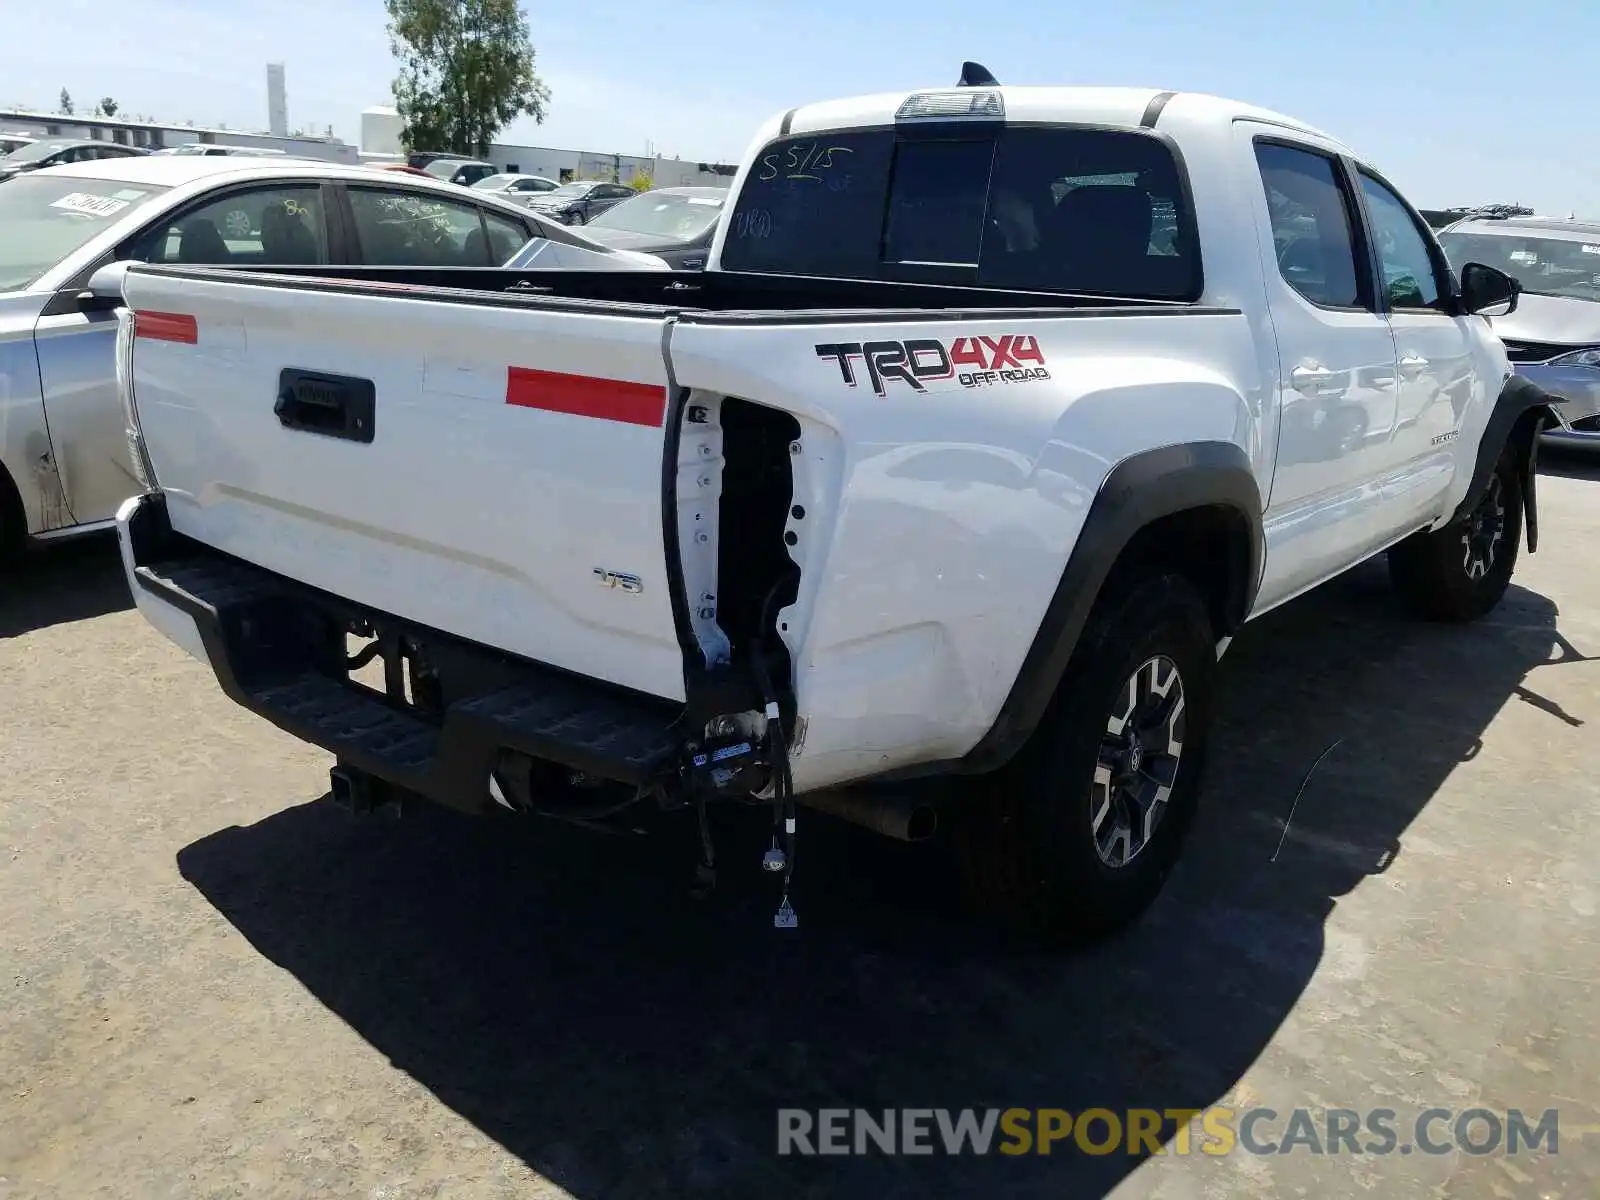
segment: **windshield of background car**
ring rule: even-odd
[[[512,174],[492,174],[481,178],[471,185],[474,189],[489,191],[498,191],[507,189],[519,176]]]
[[[587,183],[572,183],[563,185],[551,191],[540,193],[540,199],[556,199],[581,198],[587,195],[595,185]]]
[[[1175,300],[1194,300],[1201,294],[1201,266],[1191,210],[1178,163],[1165,142],[1149,134],[1064,127],[978,127],[970,125],[939,130],[865,130],[778,139],[760,152],[732,211],[721,259],[723,270],[859,279],[925,282]]]
[[[1446,232],[1438,239],[1456,273],[1469,261],[1494,267],[1516,278],[1527,292],[1546,295],[1600,301],[1600,238],[1589,241],[1516,234],[1480,234],[1461,232]]]
[[[166,187],[80,177],[53,177],[48,173],[28,173],[0,185],[0,292],[25,288],[82,245],[166,191]]]
[[[74,144],[72,141],[52,140],[23,145],[5,157],[7,165],[42,159]]]
[[[721,213],[724,202],[723,197],[646,193],[624,201],[590,221],[590,228],[611,228],[687,241],[694,239],[713,226]]]

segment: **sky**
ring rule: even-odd
[[[737,161],[760,120],[797,104],[863,93],[952,84],[965,58],[982,62],[1005,84],[1109,84],[1211,92],[1278,110],[1327,130],[1370,160],[1420,207],[1519,201],[1550,214],[1600,218],[1600,166],[1594,156],[1596,44],[1600,42],[1600,7],[1566,0],[1344,0],[1291,4],[1252,0],[1115,0],[1094,4],[1041,0],[811,0],[807,3],[719,3],[712,0],[585,0],[525,3],[540,72],[553,94],[543,126],[524,118],[502,133],[500,141],[611,153],[657,152],[698,161]],[[358,142],[361,109],[390,102],[394,72],[381,0],[46,0],[7,5],[0,41],[0,105],[53,109],[64,86],[81,112],[108,95],[126,112],[242,129],[266,126],[265,63],[284,62],[290,123]]]

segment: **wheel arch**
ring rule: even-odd
[[[1512,375],[1505,383],[1487,420],[1475,451],[1471,475],[1465,492],[1442,525],[1455,521],[1467,513],[1486,486],[1501,456],[1508,447],[1512,450],[1517,467],[1523,506],[1528,549],[1531,554],[1537,550],[1537,513],[1535,483],[1539,438],[1545,427],[1558,423],[1553,404],[1554,396],[1523,376]]]
[[[1261,577],[1264,555],[1261,491],[1245,451],[1231,442],[1199,442],[1166,446],[1130,456],[1112,468],[1097,493],[1022,666],[997,717],[987,734],[965,756],[943,767],[961,774],[987,773],[1005,765],[1029,739],[1057,690],[1095,603],[1109,582],[1141,569],[1160,564],[1189,576],[1204,596],[1217,638],[1231,636],[1250,614]]]

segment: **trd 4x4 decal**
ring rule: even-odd
[[[875,395],[886,395],[888,381],[902,382],[918,393],[926,391],[925,383],[954,377],[961,386],[970,388],[997,384],[1050,379],[1044,357],[1034,335],[957,337],[948,343],[935,339],[884,340],[861,343],[831,343],[815,345],[817,356],[837,362],[844,384],[857,387],[857,362],[862,364]]]

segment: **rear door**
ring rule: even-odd
[[[284,286],[226,276],[170,276],[134,271],[124,287],[135,312],[159,314],[140,327],[133,355],[134,392],[149,454],[175,528],[210,546],[366,606],[565,669],[674,700],[684,695],[683,660],[674,619],[662,528],[667,383],[662,317],[543,308],[354,288],[350,285]]]
[[[1385,468],[1385,449],[1396,419],[1395,349],[1392,335],[1377,300],[1358,202],[1339,151],[1308,138],[1286,138],[1276,128],[1240,123],[1235,132],[1259,180],[1255,216],[1268,302],[1278,342],[1280,430],[1277,459],[1267,510],[1268,556],[1259,601],[1264,606],[1278,602],[1380,546],[1388,529],[1388,517],[1362,495]]]

